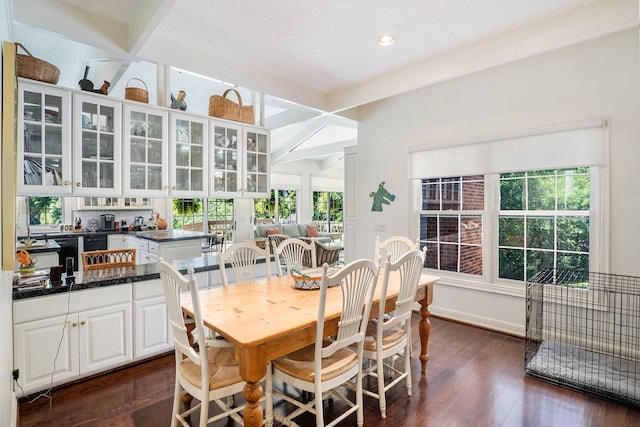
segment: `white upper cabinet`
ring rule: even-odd
[[[212,142],[211,163],[213,169],[210,174],[209,194],[213,197],[225,197],[230,198],[267,196],[269,191],[269,131],[264,129],[220,120],[211,120],[210,130]]]
[[[211,159],[210,163],[213,168],[210,175],[209,192],[211,196],[222,198],[228,198],[241,197],[241,183],[240,179],[241,167],[241,156],[240,152],[242,133],[242,125],[221,121],[216,121],[212,120],[210,124],[211,140]]]
[[[87,95],[75,92],[73,96],[74,128],[74,193],[84,195],[118,195],[122,193],[121,178],[122,174],[121,137],[122,132],[121,121],[122,113],[121,102],[112,100],[103,95]]]
[[[71,136],[72,125],[71,104],[71,93],[67,90],[60,89],[49,85],[33,83],[20,79],[19,83],[18,138],[18,172],[19,180],[18,195],[64,195],[72,193]]]
[[[157,108],[149,107],[140,104],[124,103],[124,118],[123,122],[124,154],[124,186],[123,191],[125,195],[136,195],[154,197],[168,196],[169,192],[168,151],[168,112]]]
[[[269,132],[264,129],[256,127],[245,127],[243,134],[243,148],[244,152],[243,175],[243,195],[246,197],[268,197],[269,193],[269,164],[270,160],[269,137]]]
[[[209,135],[207,118],[188,115],[183,113],[170,112],[170,137],[170,195],[177,197],[207,197],[208,171],[208,147]]]

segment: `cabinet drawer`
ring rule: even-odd
[[[152,241],[148,242],[148,249],[149,253],[159,256],[160,254],[160,244],[157,242],[150,242]]]
[[[141,252],[148,252],[149,250],[148,241],[133,237],[129,236],[127,236],[127,243],[129,247],[134,248],[136,249],[138,253]]]
[[[74,312],[112,305],[120,303],[130,303],[132,294],[131,288],[131,284],[122,284],[93,289],[82,290],[48,296],[30,298],[13,302],[13,323],[16,324],[28,321],[42,319],[60,315],[64,315],[67,311]]]
[[[133,283],[133,299],[136,300],[153,297],[160,296],[164,296],[162,284],[160,278],[155,280],[150,280]]]

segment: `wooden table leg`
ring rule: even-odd
[[[426,373],[426,364],[429,359],[428,352],[428,344],[430,332],[430,322],[429,318],[430,314],[429,306],[432,302],[433,298],[433,285],[429,284],[425,290],[425,294],[424,298],[419,300],[420,306],[420,314],[421,318],[419,326],[419,331],[421,343],[421,349],[420,358],[422,366],[422,374]]]
[[[244,411],[244,427],[261,427],[263,423],[263,411],[260,402],[263,393],[263,389],[260,382],[266,376],[266,354],[263,348],[259,347],[251,348],[240,348],[236,347],[236,354],[239,359],[241,376],[246,383],[243,392],[246,403]]]

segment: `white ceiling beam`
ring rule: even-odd
[[[342,152],[338,153],[334,153],[325,159],[320,163],[320,170],[332,169],[343,168],[344,164],[343,160],[344,156]]]
[[[326,126],[326,116],[321,116],[309,120],[301,131],[293,137],[276,151],[272,153],[271,160],[273,162],[278,162],[279,159],[294,149]]]
[[[177,2],[177,0],[143,0],[134,17],[131,19],[128,33],[129,51],[132,55],[137,55],[140,50],[147,42],[156,28],[172,8]],[[182,27],[185,31],[188,25]]]
[[[286,153],[286,155],[280,157],[278,161],[274,161],[272,156],[272,163],[276,164],[279,163],[290,162],[327,156],[335,154],[342,155],[344,148],[357,144],[356,138],[347,140],[331,143],[305,149],[301,149]]]
[[[265,118],[265,126],[270,129],[276,129],[291,125],[298,122],[305,121],[311,119],[320,115],[320,113],[316,113],[310,110],[306,111],[294,110],[286,110],[270,116]]]

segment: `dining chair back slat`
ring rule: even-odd
[[[314,242],[306,242],[297,238],[289,238],[284,240],[275,247],[274,251],[278,276],[282,276],[284,269],[288,275],[293,270],[301,270],[308,267],[317,268],[316,259],[316,248]],[[309,262],[310,259],[311,265],[306,265],[305,261]],[[285,263],[282,266],[281,262]]]
[[[234,284],[243,283],[254,281],[257,274],[257,269],[258,259],[264,258],[265,262],[266,277],[270,278],[271,274],[270,263],[271,265],[269,245],[265,245],[264,250],[256,245],[255,241],[247,241],[233,244],[219,255],[219,267],[223,286],[227,286],[231,283],[227,275],[228,263],[231,267],[235,278]]]
[[[391,254],[391,262],[395,262],[404,254],[414,249],[419,249],[419,240],[413,241],[404,236],[392,236],[381,242],[379,236],[376,236],[374,259],[378,264],[380,266],[386,258],[387,254]]]

